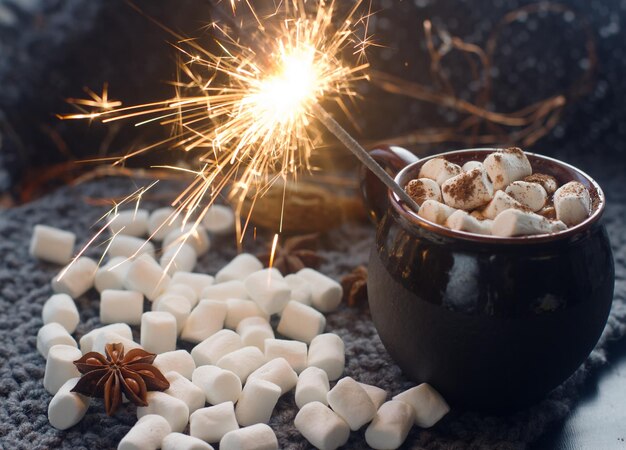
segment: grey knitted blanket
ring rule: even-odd
[[[94,449],[115,447],[136,420],[135,407],[127,404],[113,417],[107,417],[101,402],[94,399],[83,422],[66,431],[57,431],[47,421],[47,409],[51,396],[44,390],[42,382],[46,362],[35,349],[37,331],[42,326],[41,311],[43,303],[51,295],[50,280],[59,268],[36,260],[28,256],[28,244],[34,224],[43,223],[70,230],[78,235],[80,244],[84,244],[95,232],[92,226],[105,209],[87,204],[85,198],[124,195],[134,190],[137,186],[127,180],[109,179],[61,189],[36,202],[0,213],[0,449],[42,449],[53,448]],[[607,327],[596,349],[576,373],[537,405],[507,417],[493,417],[455,409],[431,430],[413,428],[403,448],[424,449],[494,448],[501,449],[519,449],[538,438],[550,424],[565,417],[576,404],[577,394],[590,371],[607,361],[606,347],[608,340],[621,338],[626,332],[626,239],[622,222],[626,215],[626,194],[619,189],[623,181],[619,170],[602,171],[601,181],[610,199],[605,218],[615,253],[617,279],[614,304]],[[344,307],[328,316],[328,329],[340,335],[346,343],[346,374],[360,381],[384,387],[392,396],[411,385],[387,354],[365,309]],[[320,270],[338,279],[357,265],[366,263],[374,232],[371,226],[364,224],[348,224],[322,237],[322,253],[327,260]],[[297,409],[292,395],[285,395],[279,402],[270,423],[277,435],[282,448],[297,449],[311,448],[294,427],[293,422]],[[234,238],[213,242],[211,251],[200,260],[197,270],[213,274],[237,253]],[[97,292],[92,291],[77,300],[81,321],[76,333],[78,337],[99,325]],[[367,448],[362,431],[353,433],[346,448],[354,449]],[[158,194],[171,199],[181,187],[159,182]],[[245,250],[255,252],[268,241],[261,235],[257,240],[246,239]],[[96,257],[102,250],[94,246],[87,254]],[[147,207],[158,206],[148,200]]]

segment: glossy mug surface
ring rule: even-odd
[[[605,227],[599,222],[606,203],[601,188],[588,176],[576,168],[551,158],[527,153],[534,171],[555,176],[560,185],[572,180],[580,181],[589,189],[594,201],[594,212],[586,221],[559,234],[511,238],[486,237],[451,230],[424,220],[402,206],[397,197],[377,182],[371,173],[363,171],[362,182],[363,191],[377,225],[376,240],[370,255],[368,289],[371,314],[382,341],[393,358],[408,376],[418,383],[429,382],[453,405],[488,411],[514,410],[536,402],[569,377],[586,358],[597,342],[605,325],[612,302],[614,285],[613,257]],[[418,160],[404,149],[388,147],[373,151],[371,155],[390,171],[398,171],[396,181],[402,186],[417,176],[423,163],[434,157],[442,156],[458,165],[471,160],[482,160],[496,149],[474,149],[449,152]]]

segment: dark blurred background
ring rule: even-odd
[[[460,147],[516,144],[530,150],[575,160],[580,156],[613,166],[626,167],[626,109],[623,104],[626,94],[626,0],[566,0],[559,3],[516,0],[473,1],[469,0],[373,0],[371,9],[378,13],[370,20],[370,30],[378,46],[371,48],[372,83],[358,86],[362,96],[354,111],[358,129],[338,114],[338,118],[369,147],[383,141],[404,145],[419,153],[431,153]],[[83,121],[59,121],[54,114],[75,112],[64,100],[69,97],[86,98],[85,87],[99,93],[107,82],[110,97],[129,105],[170,97],[174,90],[167,82],[176,78],[175,39],[148,19],[146,15],[187,36],[194,36],[211,46],[211,37],[204,25],[230,10],[229,2],[201,0],[135,0],[143,15],[121,0],[0,0],[0,191],[5,204],[24,202],[94,167],[72,161],[128,152],[168,134],[168,130],[157,127],[134,128],[132,123],[105,125]],[[179,157],[164,149],[129,163],[143,168],[154,161],[172,160]],[[331,145],[324,152],[331,154],[341,168],[356,164],[347,152]]]

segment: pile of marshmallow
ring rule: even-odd
[[[298,411],[294,425],[315,448],[331,450],[346,444],[351,432],[369,424],[365,432],[366,442],[375,449],[392,449],[401,446],[413,425],[430,428],[450,410],[443,398],[427,383],[400,393],[387,402],[387,391],[343,376],[345,361],[344,341],[336,334],[324,332],[327,323],[324,314],[338,309],[342,296],[341,284],[310,267],[284,277],[276,268],[265,269],[253,254],[240,254],[214,275],[193,272],[198,257],[209,251],[210,237],[233,232],[234,217],[230,209],[216,204],[192,233],[173,217],[171,209],[121,211],[110,225],[112,236],[107,252],[110,259],[100,267],[89,257],[79,257],[69,264],[74,251],[75,235],[46,225],[36,225],[29,249],[32,255],[43,260],[66,265],[52,281],[53,295],[45,302],[42,313],[44,325],[37,335],[37,350],[47,359],[43,385],[53,396],[47,412],[50,424],[61,431],[74,426],[85,416],[90,398],[71,391],[81,376],[72,362],[91,350],[102,353],[107,343],[122,343],[126,351],[137,347],[157,354],[154,364],[171,383],[165,392],[147,392],[148,406],[136,408],[138,420],[119,444],[118,449],[211,449],[211,444],[218,442],[221,450],[266,450],[279,448],[275,433],[267,424],[280,397],[294,390]],[[74,300],[94,287],[100,294],[100,322],[104,325],[81,336],[78,345],[73,336],[80,318]],[[196,344],[190,353],[176,347],[178,339]],[[135,343],[130,325],[140,326],[140,341]],[[158,263],[154,242],[163,242]]]
[[[592,213],[592,203],[589,192],[584,185],[576,181],[569,182],[559,187],[555,178],[549,175],[537,173],[533,174],[531,164],[523,151],[518,148],[508,148],[489,154],[483,162],[469,161],[461,167],[442,158],[435,158],[428,161],[421,167],[418,179],[411,180],[404,188],[420,207],[417,215],[431,222],[459,231],[476,234],[508,237],[555,233],[581,223]]]

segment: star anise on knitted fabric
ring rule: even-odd
[[[317,268],[324,259],[317,252],[317,241],[320,234],[317,233],[303,235],[290,237],[286,239],[283,245],[277,244],[273,262],[273,266],[277,269],[284,275],[297,272],[306,267]],[[271,259],[271,247],[268,252],[256,256],[268,267]]]
[[[140,349],[132,349],[126,354],[122,343],[105,345],[105,356],[97,352],[88,352],[73,363],[82,375],[72,391],[92,397],[103,398],[107,415],[112,416],[122,403],[122,393],[129,400],[138,406],[147,406],[146,396],[148,391],[162,391],[169,388],[169,383],[162,373],[152,364],[156,355]]]
[[[343,288],[344,301],[350,306],[355,306],[365,304],[367,303],[367,285],[368,271],[365,266],[357,266],[351,273],[344,276],[341,280],[341,284]]]

